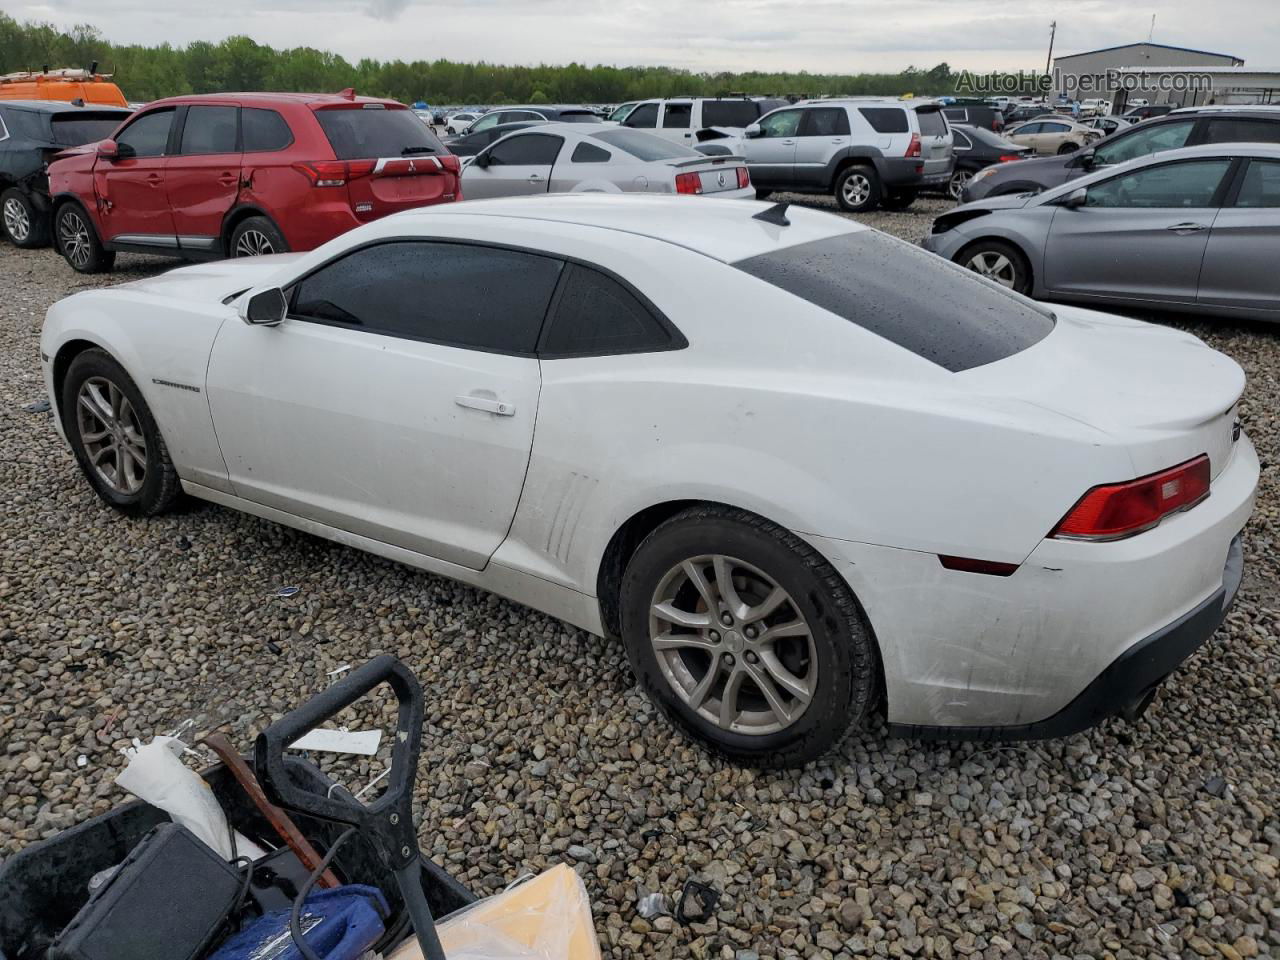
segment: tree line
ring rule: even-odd
[[[945,62],[925,71],[910,67],[898,74],[837,74],[744,72],[697,73],[665,67],[560,65],[517,66],[437,60],[405,62],[365,58],[353,64],[336,54],[308,47],[277,50],[242,35],[214,43],[198,41],[183,47],[114,44],[95,27],[84,23],[64,31],[48,23],[21,22],[0,11],[0,74],[49,67],[87,67],[96,60],[102,72],[112,73],[130,101],[144,101],[181,94],[236,91],[287,91],[334,92],[352,86],[361,94],[394,98],[408,104],[422,99],[433,104],[490,104],[526,102],[613,103],[644,98],[685,95],[710,96],[732,93],[815,96],[824,94],[859,95],[941,94],[954,92],[956,76]]]

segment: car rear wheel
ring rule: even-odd
[[[246,219],[237,225],[232,233],[229,244],[231,257],[259,256],[287,252],[289,248],[281,232],[272,221],[265,217],[255,216]]]
[[[835,185],[835,197],[840,208],[847,212],[865,212],[873,210],[880,204],[881,184],[873,167],[862,165],[855,165],[847,168],[838,175]]]
[[[968,170],[956,169],[953,173],[948,184],[948,193],[951,198],[958,201],[960,200],[964,189],[973,178],[973,171]]]
[[[78,203],[69,202],[58,208],[55,218],[55,237],[58,250],[77,272],[92,274],[111,271],[115,261],[115,253],[104,248],[88,215]]]
[[[879,688],[879,663],[876,645],[847,584],[815,549],[786,530],[746,511],[703,505],[683,511],[654,530],[639,546],[624,574],[621,600],[623,636],[632,668],[645,691],[677,726],[727,758],[760,766],[795,766],[826,754],[867,718]]]
[[[49,229],[47,219],[35,206],[28,195],[18,187],[12,187],[0,194],[0,218],[6,237],[16,246],[22,248],[34,248],[46,246],[49,242]]]
[[[1079,149],[1079,145],[1073,142],[1068,141],[1061,144],[1057,151],[1058,155],[1063,155],[1073,153]]]
[[[1031,289],[1031,278],[1029,265],[1022,253],[1010,244],[999,240],[983,240],[964,248],[956,258],[955,262],[1005,287],[1028,296]]]
[[[881,205],[884,209],[894,211],[905,210],[913,204],[918,195],[918,191],[912,189],[886,191],[881,201]]]
[[[61,390],[61,413],[64,430],[81,469],[100,498],[119,511],[136,516],[152,516],[170,509],[181,491],[177,474],[153,415],[131,377],[109,354],[97,348],[79,353],[71,363]]]

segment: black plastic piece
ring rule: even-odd
[[[720,898],[719,891],[707,884],[691,879],[686,882],[675,910],[675,918],[683,924],[706,922],[712,917]]]
[[[1234,601],[1243,575],[1242,536],[1238,535],[1231,541],[1223,577],[1223,587],[1201,604],[1172,623],[1130,647],[1097,676],[1077,697],[1055,714],[1042,720],[1020,725],[959,727],[899,724],[890,724],[890,734],[896,736],[938,741],[1018,741],[1066,737],[1090,728],[1110,716],[1139,717],[1150,703],[1159,684],[1216,632]]]
[[[103,887],[94,894],[58,938],[48,953],[49,960],[193,960],[203,955],[237,905],[242,884],[241,872],[182,826],[170,823],[159,826],[146,836]]]
[[[768,223],[779,226],[790,226],[790,221],[786,215],[787,210],[790,206],[790,202],[779,202],[774,204],[765,210],[752,216],[752,218]]]

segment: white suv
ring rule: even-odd
[[[707,138],[704,132],[713,128],[727,132],[742,130],[776,107],[785,104],[785,100],[753,97],[693,98],[686,97],[639,101],[621,120],[621,126],[645,130],[675,142],[685,144],[692,148]]]
[[[945,187],[953,168],[953,138],[939,104],[931,101],[855,98],[801,102],[772,111],[745,129],[742,150],[759,197],[780,190],[808,193],[830,193],[845,212],[864,212],[880,207],[893,210],[909,207],[922,187]]]

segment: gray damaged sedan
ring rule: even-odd
[[[683,194],[745,199],[756,197],[744,158],[731,155],[707,156],[654,135],[610,125],[546,123],[511,133],[487,147],[464,165],[462,183],[463,195],[468,199],[579,192]]]
[[[1280,155],[1280,147],[1261,144],[1216,144],[1164,152],[1118,165],[1042,193],[995,197],[962,205],[938,217],[922,246],[1002,285],[1037,299],[1126,307],[1181,310],[1227,317],[1280,320]]]

